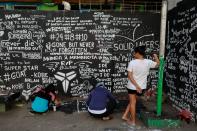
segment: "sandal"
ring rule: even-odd
[[[105,121],[106,120],[109,120],[113,118],[111,117],[107,116],[109,117],[104,117],[101,119]]]

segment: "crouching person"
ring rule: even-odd
[[[104,120],[108,120],[112,118],[110,115],[111,114],[112,114],[114,109],[115,109],[116,104],[116,100],[115,99],[110,92],[106,89],[104,84],[103,83],[99,83],[94,87],[96,88],[93,88],[88,97],[87,101],[88,111],[91,116],[98,118],[102,118]]]
[[[35,91],[32,94],[32,98],[31,111],[29,112],[34,113],[41,113],[39,114],[47,112],[49,109],[49,105],[51,102],[55,102],[56,96],[55,90],[55,86],[52,84],[49,85],[45,88],[41,86],[37,87]]]

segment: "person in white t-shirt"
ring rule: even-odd
[[[130,124],[135,125],[136,123],[136,105],[137,97],[141,95],[146,88],[147,84],[147,77],[149,73],[150,68],[156,68],[159,64],[159,60],[156,54],[153,54],[154,60],[155,61],[153,61],[149,59],[145,59],[145,46],[139,46],[134,49],[134,60],[130,61],[127,69],[128,73],[128,84],[127,88],[129,97],[129,103],[122,117],[122,119],[126,121]],[[131,117],[128,117],[129,113],[130,112]]]

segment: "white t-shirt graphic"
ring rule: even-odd
[[[131,61],[130,60],[127,70],[128,71],[133,73],[133,77],[134,79],[140,87],[142,89],[146,89],[147,83],[147,77],[149,74],[150,67],[151,68],[155,68],[157,64],[157,63],[151,60],[147,59],[143,59],[143,60],[140,59],[136,59]],[[132,90],[136,90],[136,87],[132,84],[130,80],[128,80],[128,86],[127,88]]]

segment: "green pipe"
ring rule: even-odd
[[[160,37],[160,48],[159,55],[160,59],[159,74],[158,85],[157,100],[157,116],[160,116],[161,115],[162,107],[162,96],[163,82],[163,78],[164,64],[165,44],[166,28],[167,12],[167,0],[163,0],[162,3],[161,18],[161,22]]]
[[[160,116],[162,111],[162,97],[163,83],[163,78],[164,64],[164,58],[162,55],[160,58],[159,74],[158,86],[157,97],[157,116]]]

